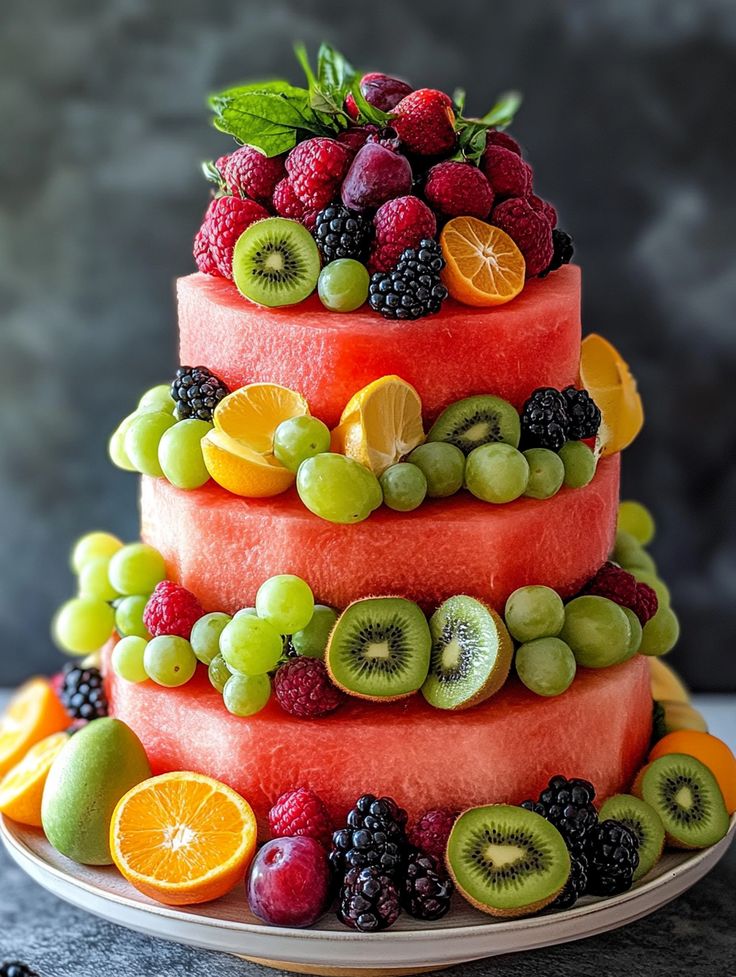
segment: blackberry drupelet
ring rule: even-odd
[[[543,278],[571,261],[574,253],[573,237],[568,233],[563,230],[557,228],[552,231],[553,245],[553,256],[548,266],[538,277]]]
[[[569,419],[568,437],[573,440],[581,440],[596,437],[601,423],[601,411],[586,390],[568,386],[562,392],[566,400]]]
[[[384,873],[394,878],[398,877],[402,869],[406,852],[406,814],[391,798],[377,798],[373,795],[367,794],[359,798],[355,806],[347,815],[346,827],[333,833],[332,848],[329,856],[331,867],[335,875],[343,877],[350,869],[377,866]]]
[[[349,258],[364,262],[367,256],[372,226],[367,218],[337,203],[333,203],[317,214],[313,233],[319,250],[325,263],[340,259]]]
[[[100,670],[93,667],[87,668],[69,663],[64,668],[62,685],[59,694],[62,704],[73,719],[79,719],[88,721],[108,716],[108,702],[104,689],[102,676]]]
[[[550,908],[561,910],[571,908],[586,892],[588,888],[588,874],[589,868],[587,856],[579,849],[570,850],[571,870],[569,878],[561,893],[552,904]]]
[[[338,918],[346,925],[363,932],[374,932],[388,928],[395,922],[401,912],[399,896],[395,881],[375,866],[363,868],[353,868],[345,876],[338,897]]]
[[[538,801],[526,800],[521,806],[539,814],[552,823],[561,833],[570,851],[584,850],[589,832],[597,825],[598,815],[593,803],[595,796],[595,790],[592,784],[585,780],[574,778],[569,780],[562,776],[555,776],[549,782],[548,786],[540,794]]]
[[[18,961],[8,961],[0,964],[0,977],[38,977],[37,973],[31,969],[28,965]]]
[[[567,441],[570,422],[566,397],[558,390],[551,387],[542,387],[535,390],[524,404],[521,416],[522,443],[524,448],[537,447],[547,448],[557,452]]]
[[[424,920],[437,920],[447,913],[454,888],[452,881],[441,869],[433,857],[416,849],[409,852],[400,889],[402,907],[413,917]]]
[[[588,893],[601,896],[610,896],[626,891],[631,887],[634,873],[639,864],[638,837],[620,821],[606,820],[597,825],[589,834],[587,848],[589,866]]]
[[[440,245],[432,239],[423,239],[418,249],[410,248],[405,249],[393,270],[389,272],[378,272],[372,275],[369,290],[369,304],[372,310],[390,319],[411,320],[439,312],[442,304],[448,293],[441,281],[440,274],[445,264]]]
[[[177,370],[171,389],[171,395],[175,403],[175,413],[179,420],[194,418],[210,422],[217,404],[230,392],[227,386],[215,375],[205,367],[201,366],[194,367],[180,366]]]

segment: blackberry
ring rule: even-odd
[[[171,389],[171,395],[175,403],[175,412],[178,419],[194,418],[210,422],[217,404],[230,392],[227,386],[215,375],[205,367],[201,366],[194,367],[180,366],[177,370]]]
[[[569,780],[562,776],[554,776],[536,802],[529,800],[522,803],[522,807],[540,814],[560,831],[570,851],[582,851],[585,847],[588,834],[597,825],[598,815],[593,803],[595,796],[595,790],[592,784],[585,780],[574,778]]]
[[[553,241],[553,255],[549,264],[546,269],[540,273],[538,277],[543,278],[571,261],[574,253],[573,238],[570,234],[560,229],[554,229],[552,233]]]
[[[550,387],[542,387],[535,390],[524,404],[521,417],[522,442],[524,448],[541,447],[557,451],[564,445],[568,438],[568,431],[570,423],[566,397],[557,389]]]
[[[570,850],[571,868],[570,876],[562,891],[549,908],[561,910],[571,908],[586,892],[588,888],[588,878],[589,866],[587,857],[580,849]]]
[[[447,913],[454,888],[453,883],[445,873],[439,869],[438,862],[431,856],[416,849],[409,852],[406,862],[405,870],[401,883],[401,905],[413,917],[424,920],[437,920]]]
[[[10,961],[0,964],[0,977],[38,977],[37,973],[24,963],[17,961]]]
[[[345,877],[339,893],[337,914],[339,919],[346,925],[363,932],[374,932],[388,928],[396,921],[401,912],[399,896],[395,881],[375,866],[362,868],[352,868]]]
[[[445,264],[440,245],[432,239],[423,239],[418,249],[412,248],[405,249],[393,270],[389,272],[378,272],[372,275],[369,290],[369,304],[372,310],[390,319],[413,320],[439,311],[448,293],[440,278],[440,274]]]
[[[403,866],[406,847],[406,814],[391,798],[377,798],[370,793],[359,798],[355,806],[347,815],[346,826],[333,834],[330,862],[333,872],[338,876],[345,875],[350,869],[376,866],[384,873],[397,879]]]
[[[367,256],[372,226],[368,219],[338,203],[333,203],[317,214],[313,233],[319,250],[325,263],[340,259],[349,258],[364,262]]]
[[[69,663],[64,668],[62,685],[59,694],[60,700],[69,714],[73,719],[92,720],[108,716],[108,702],[104,689],[102,676],[99,669],[92,667],[87,668]]]
[[[589,865],[588,891],[594,895],[609,896],[624,892],[631,887],[634,873],[639,863],[638,849],[639,845],[637,835],[623,823],[615,820],[605,820],[597,825],[591,832],[588,839],[587,854]]]
[[[601,411],[586,390],[568,386],[562,392],[566,400],[569,419],[568,437],[573,440],[581,440],[596,437],[601,423]]]

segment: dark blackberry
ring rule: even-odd
[[[553,256],[549,264],[545,270],[540,273],[538,277],[543,278],[571,261],[574,253],[573,238],[570,234],[560,229],[554,229],[552,233],[553,241]]]
[[[325,263],[340,259],[349,258],[364,262],[367,256],[372,226],[370,220],[338,203],[333,203],[317,214],[313,233],[319,250]]]
[[[339,892],[337,916],[345,925],[363,932],[374,932],[388,928],[396,921],[401,912],[399,896],[395,881],[375,866],[361,868],[353,868],[346,874]]]
[[[601,896],[610,896],[626,891],[631,887],[634,873],[639,863],[638,849],[639,845],[637,835],[623,823],[615,820],[607,820],[598,824],[589,834],[587,846],[587,854],[589,865],[588,892]]]
[[[542,387],[535,390],[524,404],[521,416],[522,443],[524,448],[541,447],[557,451],[567,442],[570,420],[565,396],[557,389],[550,387]]]
[[[424,920],[437,920],[447,913],[454,888],[453,884],[445,872],[441,870],[433,857],[416,849],[409,852],[406,863],[400,891],[402,907],[413,917]]]
[[[171,395],[175,403],[175,412],[178,419],[194,418],[210,422],[217,404],[230,392],[227,386],[215,375],[205,367],[201,366],[194,367],[180,366],[177,370],[171,389]]]
[[[330,857],[330,862],[333,872],[338,876],[344,876],[350,869],[377,866],[387,875],[398,878],[403,865],[406,847],[406,813],[390,798],[377,798],[370,793],[359,798],[355,806],[347,815],[346,827],[334,832]]]
[[[0,964],[0,977],[38,977],[38,974],[30,968],[27,964],[17,961],[9,961]]]
[[[536,812],[552,823],[561,833],[570,851],[584,849],[589,832],[596,826],[598,819],[597,811],[593,804],[595,790],[592,784],[585,780],[574,778],[569,780],[562,776],[554,776],[536,802],[529,800],[522,803],[522,807]]]
[[[423,239],[418,249],[408,248],[402,253],[396,266],[389,272],[378,272],[372,275],[369,290],[369,304],[372,309],[388,319],[411,320],[440,311],[441,306],[448,293],[441,281],[440,274],[445,264],[440,245],[432,239]]]
[[[62,685],[59,693],[59,697],[66,710],[73,719],[79,719],[88,721],[108,716],[108,702],[104,689],[102,676],[99,669],[92,667],[87,668],[69,663],[64,668]]]
[[[574,440],[581,440],[596,437],[601,423],[601,411],[586,390],[568,386],[562,392],[566,400],[569,419],[568,438]]]
[[[570,850],[571,872],[568,881],[560,894],[549,908],[561,910],[570,908],[586,893],[588,886],[588,873],[589,869],[587,857],[581,850]]]

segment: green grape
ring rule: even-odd
[[[258,615],[255,607],[246,607],[237,611],[233,618],[238,618],[242,616],[250,616],[257,617]]]
[[[158,583],[166,578],[166,570],[163,558],[157,550],[145,543],[132,543],[121,548],[111,558],[108,570],[110,582],[121,595],[150,595]]]
[[[231,670],[245,675],[260,675],[273,670],[282,656],[283,642],[281,635],[269,622],[253,616],[245,615],[233,619],[226,626],[220,635],[220,651],[226,663]]]
[[[518,642],[527,642],[540,638],[557,636],[562,629],[565,619],[565,609],[562,599],[553,589],[540,585],[530,585],[518,589],[511,594],[506,603],[504,612],[505,622],[510,633]]]
[[[525,450],[523,454],[529,466],[529,479],[524,495],[533,498],[543,500],[553,497],[560,489],[563,483],[565,475],[564,465],[559,455],[548,449],[536,447]]]
[[[174,401],[171,395],[171,388],[170,384],[161,384],[151,388],[144,393],[140,399],[137,409],[138,412],[144,412],[159,411],[173,414],[174,408]]]
[[[643,631],[641,623],[636,614],[629,607],[621,607],[629,622],[631,634],[630,642],[627,655],[625,660],[627,660],[635,655],[638,651],[641,644]]]
[[[274,434],[273,447],[275,457],[287,469],[296,472],[303,461],[318,454],[330,451],[331,435],[328,427],[320,420],[309,415],[300,415],[288,419],[279,424]]]
[[[524,494],[529,480],[529,465],[524,455],[515,448],[505,443],[494,442],[479,446],[468,455],[466,463],[465,483],[469,491],[478,498],[487,502],[499,504],[510,502]]]
[[[281,634],[291,634],[304,628],[310,623],[314,609],[314,598],[310,587],[304,580],[297,576],[289,574],[282,574],[270,578],[261,585],[256,596],[256,610],[258,617],[268,622]]]
[[[108,641],[112,634],[114,623],[114,612],[112,607],[103,600],[89,597],[77,597],[66,602],[58,610],[52,626],[52,633],[57,644],[65,651],[72,654],[85,655],[98,650]]]
[[[196,670],[197,659],[188,640],[177,636],[163,635],[155,637],[147,643],[144,654],[144,665],[147,676],[161,686],[172,688],[184,685],[192,678]]]
[[[321,302],[327,309],[337,312],[348,312],[356,310],[367,301],[370,281],[370,277],[365,265],[355,259],[345,258],[332,261],[323,267],[318,280],[318,292]]]
[[[134,412],[123,419],[111,436],[108,443],[108,454],[114,465],[121,469],[133,472],[137,471],[136,467],[129,458],[125,449],[125,438],[128,430],[133,421],[138,417],[138,413]]]
[[[586,595],[574,599],[565,606],[565,621],[559,637],[570,646],[579,665],[591,668],[607,667],[623,661],[628,655],[631,642],[631,630],[627,616],[619,605],[602,596]]]
[[[299,496],[306,507],[316,515],[328,521],[341,524],[350,524],[362,521],[381,504],[382,496],[380,485],[375,475],[357,461],[340,454],[325,452],[308,459],[299,466],[296,483]]]
[[[580,488],[590,483],[596,472],[596,462],[595,455],[588,446],[581,441],[567,441],[558,452],[564,467],[564,485],[571,488]]]
[[[208,678],[213,687],[221,694],[227,681],[233,673],[230,670],[221,654],[217,654],[211,661],[208,668]]]
[[[71,567],[78,575],[87,561],[101,557],[111,558],[123,545],[122,541],[110,533],[99,531],[93,531],[79,538],[73,548],[71,556]]]
[[[452,496],[462,487],[466,461],[463,452],[454,445],[446,442],[426,442],[413,450],[408,457],[408,462],[418,467],[424,474],[427,484],[427,497],[432,498],[442,498]]]
[[[145,638],[133,635],[129,635],[121,639],[114,647],[111,658],[112,667],[115,674],[127,682],[138,683],[145,681],[148,677],[144,664],[144,658],[147,642]]]
[[[163,473],[158,456],[159,444],[164,433],[177,422],[172,414],[158,411],[137,414],[129,426],[125,435],[124,445],[125,453],[139,473],[154,477],[160,477]]]
[[[228,615],[221,612],[214,612],[203,615],[193,626],[190,637],[190,642],[197,659],[204,664],[209,666],[214,658],[219,655],[219,639],[224,628],[233,619]]]
[[[97,598],[106,602],[111,602],[120,596],[116,589],[110,584],[108,572],[110,557],[106,556],[100,556],[85,562],[79,573],[79,596]]]
[[[517,674],[524,685],[533,692],[541,696],[557,696],[566,691],[573,682],[576,672],[576,660],[570,647],[563,641],[556,637],[543,637],[521,644],[516,652],[515,662]]]
[[[209,479],[209,473],[205,465],[201,445],[202,438],[211,430],[212,425],[202,420],[190,418],[178,422],[166,431],[159,444],[158,459],[164,475],[170,483],[181,489],[192,490],[204,485]]]
[[[680,633],[679,621],[675,613],[668,606],[664,606],[644,625],[639,653],[650,656],[663,656],[672,650],[678,641]]]
[[[143,620],[143,615],[149,598],[145,595],[131,595],[121,599],[115,608],[115,628],[120,636],[136,636],[148,640],[152,637]]]
[[[656,574],[656,565],[654,561],[637,540],[629,533],[623,530],[617,530],[612,559],[624,568],[632,572],[637,569]]]
[[[666,583],[655,574],[649,571],[635,568],[631,571],[637,580],[648,585],[656,592],[658,600],[660,606],[670,606],[671,602],[671,596],[670,591]]]
[[[639,502],[631,500],[620,501],[618,512],[618,529],[628,532],[632,536],[643,546],[650,545],[655,535],[656,527],[653,517],[647,508]]]
[[[226,708],[231,714],[240,717],[246,717],[257,713],[263,709],[269,701],[271,693],[271,681],[267,674],[251,675],[234,674],[228,678],[223,689],[223,701]]]
[[[312,658],[324,658],[326,648],[329,636],[337,620],[338,615],[335,610],[328,606],[317,604],[314,608],[312,618],[305,628],[292,634],[291,643],[297,655]]]
[[[423,471],[417,465],[407,462],[402,462],[391,466],[382,473],[380,480],[385,504],[393,510],[404,512],[412,511],[420,506],[427,495],[428,483]]]

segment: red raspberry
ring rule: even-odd
[[[198,231],[194,240],[193,253],[198,271],[213,276],[219,276],[218,268],[210,249],[207,229],[206,224],[203,224]]]
[[[144,609],[143,621],[152,636],[175,635],[189,640],[193,625],[206,613],[198,600],[189,590],[171,581],[161,581],[155,588]]]
[[[349,148],[334,139],[323,137],[313,137],[299,144],[290,152],[286,160],[286,170],[295,194],[309,209],[322,210],[338,196],[340,185],[350,165],[353,155]]]
[[[409,842],[424,853],[432,856],[437,859],[440,865],[444,865],[445,859],[445,852],[450,832],[458,814],[448,809],[436,809],[426,812],[412,827],[408,833]]]
[[[405,96],[394,108],[391,124],[408,150],[417,154],[430,156],[448,153],[455,145],[456,136],[454,127],[455,119],[452,100],[443,92],[430,89],[420,89]]]
[[[195,238],[194,253],[199,270],[209,274],[217,274],[232,280],[232,257],[234,245],[242,233],[253,223],[270,216],[266,209],[254,201],[234,196],[223,196],[214,199],[209,205],[199,232]]]
[[[658,605],[657,593],[646,584],[639,583],[632,574],[613,563],[607,561],[586,585],[584,593],[605,597],[612,601],[633,611],[643,625],[656,612]]]
[[[371,136],[377,136],[380,131],[377,126],[370,124],[362,126],[352,126],[339,133],[336,137],[337,141],[344,145],[355,154],[359,149],[363,147]]]
[[[314,839],[326,847],[331,846],[332,826],[326,807],[320,797],[313,791],[305,786],[283,793],[270,810],[268,816],[269,827],[273,838],[302,836]]]
[[[539,274],[549,266],[554,252],[552,230],[546,218],[534,210],[527,200],[512,197],[495,207],[491,216],[491,222],[506,232],[517,245],[525,258],[526,266],[526,277],[533,277]]]
[[[476,166],[464,162],[446,161],[433,166],[429,171],[425,187],[425,197],[428,203],[441,214],[452,217],[466,215],[484,219],[489,216],[493,203],[493,193],[486,177]]]
[[[394,267],[403,251],[410,247],[417,247],[423,238],[434,238],[436,231],[436,219],[431,209],[416,196],[403,196],[387,201],[377,211],[373,220],[375,235],[368,265],[370,273],[378,271],[388,271]]]
[[[553,205],[534,194],[530,194],[526,199],[535,211],[545,217],[550,225],[552,230],[557,226],[558,216],[556,210]]]
[[[297,196],[289,179],[285,178],[277,184],[273,196],[273,206],[276,213],[280,216],[299,221],[311,230],[314,226],[319,210],[308,208]]]
[[[487,133],[486,147],[495,146],[500,146],[520,156],[522,155],[520,146],[517,141],[506,132],[501,130],[491,129]]]
[[[262,203],[270,203],[275,186],[285,175],[285,155],[269,158],[250,146],[242,146],[229,155],[218,160],[216,166],[231,194],[244,196]]]
[[[297,657],[287,662],[278,669],[273,681],[275,695],[282,708],[289,714],[303,718],[319,717],[335,710],[344,701],[345,697],[341,690],[332,684],[322,660],[303,657]]]
[[[481,159],[481,168],[487,177],[497,200],[516,197],[526,197],[531,192],[532,184],[532,171],[530,166],[516,153],[500,145],[491,145],[486,150]]]
[[[642,582],[638,582],[636,593],[636,607],[633,609],[639,619],[642,626],[656,614],[659,606],[658,596],[655,590],[648,585]]]

